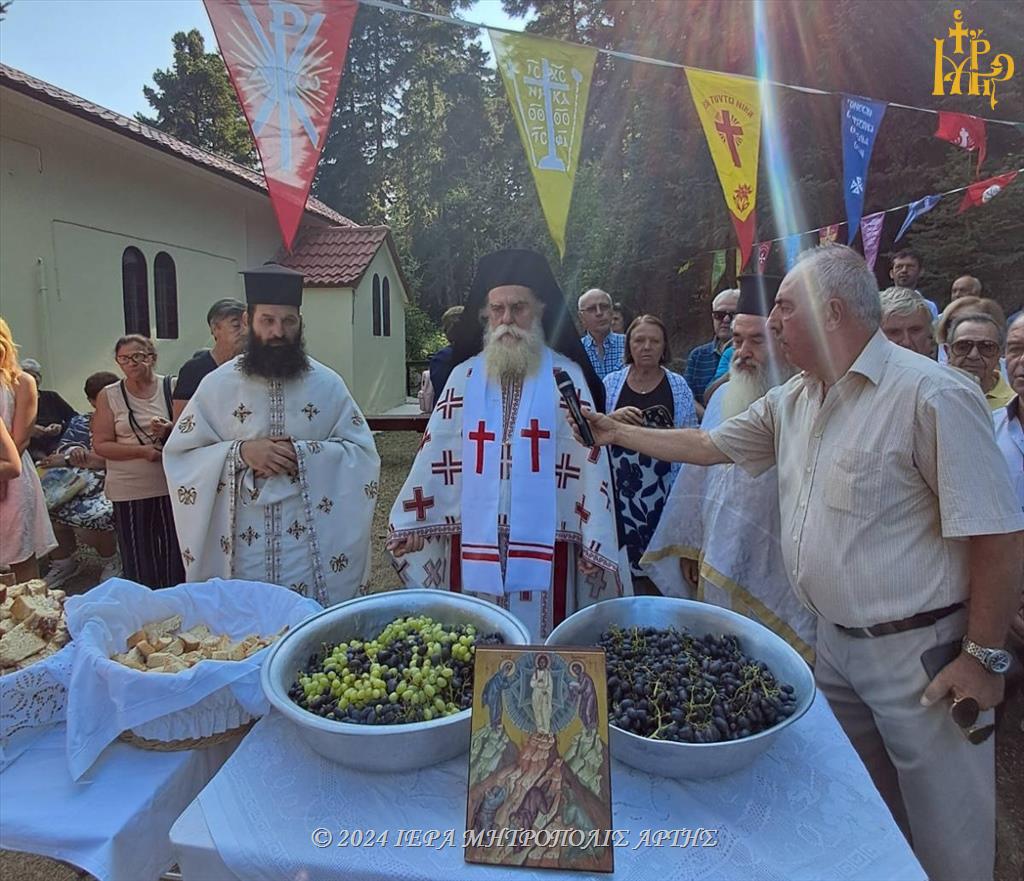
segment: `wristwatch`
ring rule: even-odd
[[[962,650],[980,662],[989,671],[996,674],[1005,674],[1011,666],[1011,654],[1004,649],[983,647],[964,636],[961,644]]]

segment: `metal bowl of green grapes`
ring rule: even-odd
[[[754,620],[711,604],[667,597],[638,596],[608,600],[583,609],[562,622],[547,638],[547,645],[601,646],[606,654],[611,754],[618,760],[653,775],[696,780],[728,775],[749,765],[806,713],[815,698],[814,676],[803,658],[784,640]]]
[[[530,642],[529,632],[517,618],[494,603],[442,590],[411,589],[380,593],[344,602],[308,618],[273,646],[261,670],[262,690],[273,707],[295,725],[299,734],[314,751],[331,761],[365,771],[396,772],[434,765],[464,753],[469,747],[474,655],[477,645],[499,644],[522,645]]]

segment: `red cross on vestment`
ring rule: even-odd
[[[468,434],[468,439],[472,442],[476,444],[476,461],[475,472],[482,475],[483,467],[484,444],[495,439],[496,435],[492,432],[487,431],[483,420],[479,420],[477,428]]]
[[[422,486],[416,486],[413,492],[413,498],[408,500],[403,500],[403,509],[408,512],[415,510],[417,521],[422,521],[426,519],[426,510],[434,506],[435,502],[433,497],[424,497]]]
[[[580,500],[575,507],[575,511],[580,518],[581,524],[589,522],[590,516],[590,512],[585,507],[585,496],[582,496]]]
[[[436,409],[440,411],[444,420],[450,419],[454,410],[463,406],[463,397],[456,395],[454,389],[450,387],[445,390],[445,395],[437,402]]]
[[[551,437],[551,432],[539,429],[539,422],[536,418],[530,419],[530,427],[522,429],[521,436],[530,440],[531,444],[531,471],[535,473],[540,471],[539,452],[539,444],[541,439],[547,439]]]
[[[572,465],[571,455],[568,453],[563,453],[555,469],[558,489],[566,489],[569,479],[580,479],[581,468]]]
[[[721,109],[715,122],[715,128],[727,144],[735,167],[741,167],[741,161],[738,152],[736,138],[743,135],[743,127],[737,124],[728,110]]]
[[[418,451],[423,449],[424,446],[432,439],[431,435],[428,431],[424,431],[424,433],[419,444]]]
[[[462,464],[461,460],[456,460],[452,451],[447,449],[442,452],[442,458],[440,462],[434,462],[431,464],[432,474],[443,476],[444,484],[447,486],[453,485],[455,475],[462,473]]]

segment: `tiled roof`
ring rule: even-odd
[[[0,64],[0,84],[161,151],[171,154],[266,194],[267,190],[263,175],[223,157],[203,150],[131,118],[123,116],[9,66]],[[307,202],[306,211],[332,223],[347,227],[356,227],[355,223],[311,196]]]
[[[307,227],[301,230],[290,255],[282,251],[278,256],[277,261],[304,274],[306,286],[353,287],[357,285],[383,242],[387,242],[397,266],[398,260],[386,226],[369,226],[365,227],[339,227],[319,228]]]

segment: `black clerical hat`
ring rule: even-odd
[[[771,311],[782,280],[781,276],[755,274],[740,276],[739,283],[740,295],[737,302],[736,313],[741,314],[755,315],[767,317]]]
[[[246,300],[249,305],[289,305],[301,308],[304,279],[303,274],[273,262],[268,262],[260,266],[243,270]]]

